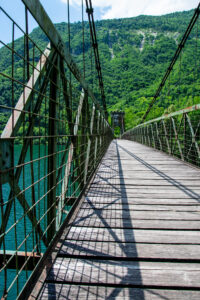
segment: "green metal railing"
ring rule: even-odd
[[[59,231],[69,213],[77,205],[108,146],[112,138],[113,133],[99,104],[101,100],[96,98],[84,79],[65,44],[38,0],[31,1],[23,0],[25,7],[25,13],[26,27],[25,32],[1,7],[1,11],[11,24],[12,30],[12,40],[10,44],[1,43],[4,47],[2,51],[6,55],[11,67],[0,72],[1,85],[9,86],[9,90],[0,105],[0,115],[5,124],[1,134],[0,143],[0,208],[0,276],[1,284],[0,293],[3,298],[15,299]],[[28,17],[29,11],[39,24],[49,43],[44,51],[31,38],[28,32]],[[16,29],[24,36],[21,38],[23,47],[19,48],[15,38]]]
[[[200,167],[200,104],[193,106],[188,108],[151,120],[139,125],[123,134],[122,138],[138,142],[148,146],[162,151],[179,158],[184,161],[188,162]]]

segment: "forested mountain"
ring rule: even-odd
[[[106,98],[108,110],[125,110],[126,114],[126,129],[130,128],[138,123],[147,108],[148,104],[151,100],[169,64],[194,12],[192,11],[181,12],[170,14],[163,16],[141,16],[132,18],[122,19],[104,20],[96,22],[96,28],[105,89]],[[186,46],[180,59],[176,65],[163,95],[158,102],[150,116],[152,118],[163,114],[166,109],[170,110],[182,108],[195,103],[200,102],[199,92],[200,88],[199,71],[199,55],[200,43],[198,39],[200,29],[197,24],[191,34]],[[72,54],[75,60],[82,69],[82,53],[83,49],[82,40],[82,22],[71,24],[71,44]],[[91,54],[88,23],[85,21],[85,46],[86,68],[86,79],[92,85],[92,78],[90,68],[90,52]],[[10,86],[4,77],[0,77],[0,104],[4,104],[9,105]],[[8,50],[4,48],[0,48],[0,71],[8,74],[11,70],[11,59],[8,58]],[[47,46],[48,40],[38,27],[31,34],[31,38],[43,49]],[[67,45],[68,42],[67,23],[61,23],[55,25]],[[18,58],[15,66],[15,70],[21,79],[23,75],[23,62]],[[23,51],[24,38],[21,38],[15,41],[15,48],[19,53]],[[6,119],[1,112],[1,123],[4,124]]]

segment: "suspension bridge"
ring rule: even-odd
[[[10,84],[9,100],[0,105],[0,112],[5,115],[6,121],[0,137],[0,201],[1,205],[0,242],[0,290],[2,299],[181,299],[200,299],[200,105],[196,104],[153,119],[148,119],[149,113],[162,93],[199,17],[200,6],[197,7],[173,58],[140,124],[128,131],[124,131],[124,112],[112,112],[117,116],[112,123],[120,122],[121,132],[121,139],[114,139],[113,129],[109,124],[98,45],[91,0],[82,1],[83,58],[81,71],[73,58],[70,40],[70,17],[68,0],[68,44],[64,43],[59,33],[41,4],[39,0],[22,0],[25,10],[25,29],[21,28],[2,7],[1,12],[11,24],[12,41],[8,44],[1,42],[11,62],[10,73],[1,71],[0,77]],[[48,43],[44,51],[35,43],[29,31],[29,20],[30,16],[37,22]],[[86,29],[84,19],[84,8],[88,15],[91,55],[87,66],[84,50]],[[17,30],[23,37],[23,51],[19,51],[15,38]],[[96,81],[96,85],[87,82],[87,72],[91,72]],[[23,71],[20,75],[17,71],[20,63]],[[91,61],[91,70],[87,70]]]

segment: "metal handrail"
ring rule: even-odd
[[[162,151],[179,158],[182,160],[190,163],[200,167],[200,104],[199,104],[168,114],[162,116],[158,118],[148,121],[133,128],[125,132],[122,136],[122,138],[138,142]]]

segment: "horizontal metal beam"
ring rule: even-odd
[[[144,123],[140,124],[133,128],[125,132],[124,135],[127,133],[132,131],[133,129],[145,126],[145,125],[160,121],[160,120],[164,120],[175,116],[191,112],[191,111],[195,111],[200,110],[200,104],[196,104],[196,105],[189,107],[186,108],[172,113],[170,114],[166,114],[158,118],[153,119]]]
[[[6,250],[6,251],[5,255],[4,253],[1,249],[0,252],[0,269],[4,267],[4,261],[9,262],[6,267],[9,269],[16,269],[16,254],[17,256],[17,264],[19,269],[26,263],[27,270],[32,271],[35,267],[42,255],[43,254],[39,255],[35,253],[30,252],[16,251]]]

